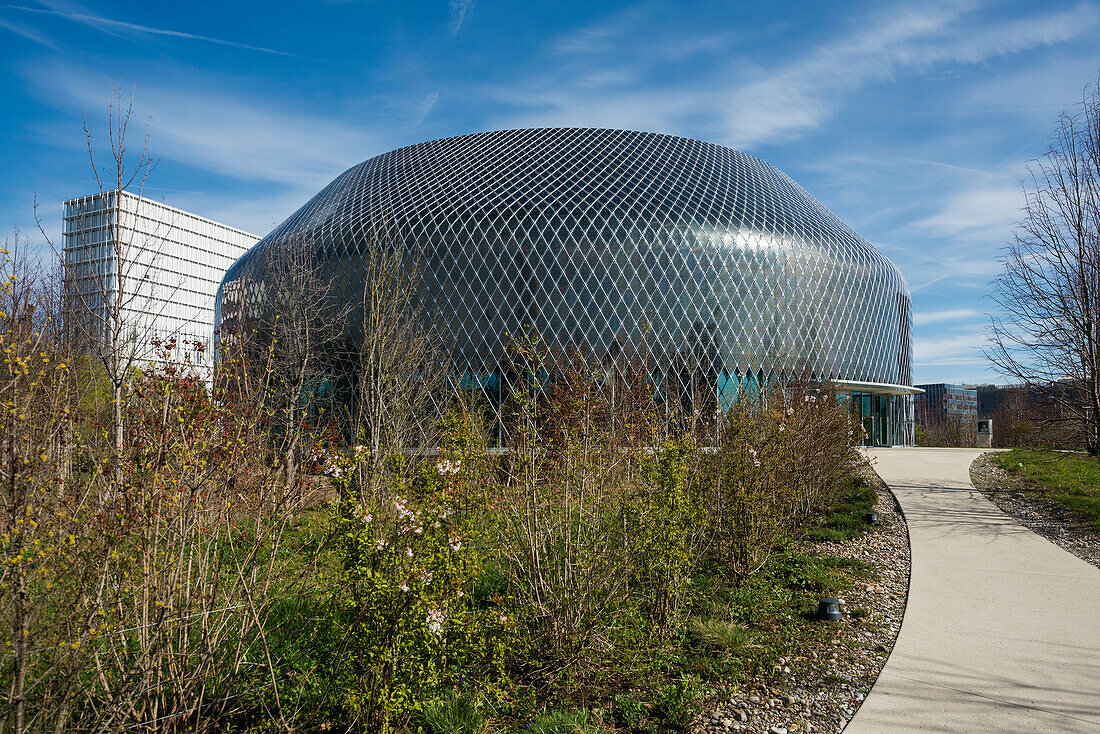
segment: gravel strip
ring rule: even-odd
[[[1091,564],[1100,568],[1100,533],[1078,519],[1062,507],[1044,498],[1041,493],[1024,480],[1010,473],[995,463],[990,455],[981,455],[971,464],[970,473],[972,484],[990,501],[1020,524],[1072,554]]]
[[[879,495],[875,506],[881,525],[859,538],[843,543],[818,543],[805,545],[803,551],[859,559],[877,570],[872,578],[858,579],[844,597],[845,619],[839,622],[820,622],[820,636],[788,659],[782,659],[772,671],[746,683],[734,697],[714,703],[690,730],[696,734],[731,731],[777,734],[800,732],[838,732],[844,728],[871,689],[892,648],[901,625],[908,590],[910,559],[907,527],[893,496],[873,471],[867,476]]]

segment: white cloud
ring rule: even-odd
[[[418,127],[430,113],[435,106],[441,94],[437,91],[427,94],[420,106],[419,112],[415,120],[411,127]]]
[[[951,3],[922,3],[888,9],[853,21],[848,32],[835,35],[776,67],[760,68],[738,56],[733,37],[710,36],[701,43],[683,42],[689,37],[643,8],[623,11],[553,40],[548,50],[557,59],[548,70],[489,92],[497,99],[521,109],[503,114],[505,125],[597,125],[665,131],[703,128],[714,141],[745,149],[794,137],[823,124],[839,110],[845,100],[866,86],[906,76],[927,74],[949,65],[973,64],[1078,37],[1097,23],[1097,10],[1087,5],[1006,22]],[[687,55],[713,54],[710,73],[678,76],[673,84],[657,79],[654,70],[666,72]],[[656,26],[663,30],[658,38],[643,34]]]
[[[974,309],[967,309],[954,309],[926,312],[918,312],[914,313],[914,324],[921,325],[946,322],[973,322],[975,319],[984,318],[984,314]]]
[[[457,35],[461,30],[465,22],[468,13],[474,4],[474,0],[450,0],[449,10],[450,14],[450,21],[449,28],[451,35]]]
[[[947,364],[969,364],[985,361],[980,349],[987,343],[986,333],[978,331],[971,331],[962,334],[926,336],[918,334],[914,336],[914,364],[926,365]]]
[[[1094,54],[1075,56],[1060,53],[1021,68],[991,69],[988,76],[958,89],[952,105],[961,111],[982,118],[1005,114],[1028,118],[1038,130],[1049,131],[1058,113],[1080,102],[1083,84],[1097,80],[1097,62]]]
[[[993,188],[978,188],[955,193],[939,212],[918,222],[918,226],[926,227],[951,235],[966,235],[1005,241],[1011,237],[1014,222],[1019,219],[1023,196],[1020,187],[1001,186]]]
[[[313,193],[351,165],[380,150],[379,140],[360,126],[326,114],[315,113],[215,88],[196,78],[173,80],[163,77],[155,82],[140,80],[136,83],[134,127],[150,119],[150,149],[153,155],[241,181],[263,181]],[[55,100],[60,100],[73,112],[89,115],[89,124],[94,133],[106,114],[105,101],[113,83],[106,75],[80,68],[48,66],[30,72],[41,93]]]
[[[632,66],[656,67],[689,59],[707,53],[726,53],[735,35],[726,30],[696,29],[688,36],[669,33],[669,24],[657,16],[657,8],[649,2],[615,11],[594,22],[558,35],[549,41],[548,50],[552,55],[569,60],[592,62],[599,59],[602,65],[628,63]],[[640,44],[645,53],[638,53]]]
[[[278,192],[239,192],[230,199],[220,192],[193,191],[161,192],[154,188],[146,193],[151,198],[164,201],[168,204],[246,231],[261,237],[265,236],[288,216],[304,205],[315,192],[297,189]]]
[[[129,135],[130,153],[136,155],[148,120],[150,153],[152,157],[227,179],[219,182],[208,175],[202,177],[211,191],[167,191],[157,186],[170,183],[162,173],[164,166],[153,172],[146,195],[262,236],[304,203],[342,171],[393,146],[356,117],[343,118],[301,105],[228,88],[223,83],[188,72],[179,75],[162,73],[151,79],[139,78],[135,86],[135,110]],[[26,76],[32,87],[49,103],[60,106],[68,120],[64,131],[55,127],[38,134],[78,160],[87,156],[79,119],[86,115],[100,165],[110,153],[106,143],[107,106],[113,83],[104,73],[73,65],[51,64],[31,67]],[[79,195],[92,181],[82,172],[80,179],[43,182],[59,199]]]
[[[877,245],[903,272],[911,290],[914,295],[944,281],[950,281],[955,297],[966,295],[958,292],[962,287],[984,289],[988,283],[1000,270],[1000,264],[987,247],[960,247],[958,242],[943,244],[921,242],[919,246],[911,244],[903,247],[885,247]]]
[[[864,28],[836,41],[824,43],[808,55],[733,90],[725,127],[735,144],[746,146],[788,137],[818,125],[833,115],[845,97],[868,84],[894,79],[898,74],[924,74],[943,64],[972,64],[1073,38],[1096,23],[1097,11],[1087,6],[1016,21],[974,21],[957,5],[927,3],[905,8],[890,8],[864,24]]]
[[[56,50],[56,45],[42,33],[36,29],[25,24],[7,20],[0,18],[0,28],[4,28],[27,39]]]

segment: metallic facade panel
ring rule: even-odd
[[[911,386],[911,315],[909,287],[893,264],[786,175],[752,156],[714,144],[659,134],[603,129],[524,129],[459,136],[406,147],[375,157],[344,172],[228,270],[218,302],[223,315],[261,307],[258,296],[233,287],[269,243],[295,237],[311,242],[333,269],[339,293],[356,298],[364,253],[377,244],[376,232],[390,231],[422,265],[424,290],[433,323],[453,350],[457,372],[492,374],[514,336],[534,331],[552,352],[576,347],[596,358],[648,357],[671,369],[688,355],[722,384],[793,376]]]

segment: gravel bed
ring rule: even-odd
[[[731,731],[776,734],[800,732],[838,732],[844,728],[871,689],[892,648],[901,625],[908,590],[910,559],[907,527],[893,496],[873,471],[868,476],[878,495],[875,507],[881,522],[876,528],[849,542],[808,544],[803,551],[860,559],[877,571],[871,578],[857,580],[844,599],[845,620],[837,622],[820,622],[820,635],[768,672],[746,683],[737,694],[726,700],[714,702],[690,730],[696,734]]]
[[[1078,519],[1065,509],[1046,499],[1025,481],[997,465],[989,454],[982,454],[971,464],[970,473],[972,484],[990,501],[1020,524],[1072,554],[1091,564],[1100,568],[1100,533]]]

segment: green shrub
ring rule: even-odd
[[[767,568],[768,575],[788,589],[818,593],[839,593],[847,587],[847,582],[832,567],[828,559],[792,553],[776,559],[775,563]]]
[[[593,649],[615,649],[620,634],[634,640],[642,626],[628,623],[641,613],[650,619],[652,632],[661,637],[672,627],[694,557],[692,549],[700,510],[689,494],[688,467],[696,453],[689,438],[673,443],[654,429],[662,427],[655,406],[644,385],[607,385],[604,366],[578,357],[553,367],[554,381],[544,388],[534,380],[514,393],[509,405],[514,415],[509,456],[497,514],[499,563],[521,614],[533,650],[539,658],[559,661],[585,659]],[[536,376],[552,371],[530,342],[517,349],[523,373]]]
[[[474,597],[473,591],[482,571],[481,555],[474,540],[481,531],[469,522],[472,515],[456,512],[469,478],[467,457],[446,452],[408,477],[395,471],[391,492],[365,497],[352,482],[357,472],[346,470],[358,460],[354,451],[331,459],[343,500],[334,504],[332,540],[339,566],[338,583],[330,598],[327,622],[332,628],[323,637],[341,640],[340,647],[322,661],[321,675],[335,683],[335,705],[352,723],[372,731],[400,728],[417,715],[424,699],[471,674],[485,684],[502,675],[505,656],[509,651],[515,628],[514,611]],[[469,709],[464,698],[433,709],[442,716]]]
[[[649,620],[660,638],[666,636],[678,621],[678,614],[693,571],[699,559],[699,535],[703,521],[703,507],[698,496],[697,461],[699,451],[693,440],[681,439],[667,442],[642,460],[642,473],[637,495],[632,498],[630,517],[626,523],[628,537],[632,542],[629,558],[624,559],[635,571],[634,587],[645,590],[644,601]]]
[[[639,728],[645,719],[647,714],[646,705],[631,694],[623,693],[616,693],[613,698],[613,714],[616,725],[632,730]]]
[[[704,690],[701,682],[697,677],[685,674],[681,674],[677,680],[658,691],[656,705],[654,709],[655,715],[661,719],[666,727],[678,729],[685,729],[696,717],[698,713],[698,703],[704,696]]]
[[[707,520],[711,532],[715,559],[739,582],[758,571],[776,547],[797,536],[805,522],[840,493],[852,487],[861,460],[852,443],[858,426],[854,417],[836,395],[818,388],[796,385],[772,391],[766,399],[744,395],[730,408],[706,477],[711,484]]]

